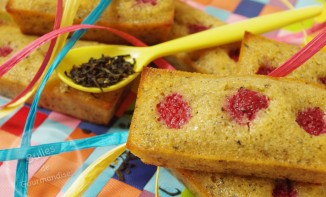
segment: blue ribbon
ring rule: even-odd
[[[87,31],[85,30],[80,30],[75,32],[63,48],[50,66],[39,86],[38,90],[37,90],[29,112],[22,137],[21,149],[29,149],[31,142],[32,129],[34,125],[36,114],[38,102],[42,92],[49,78],[63,58],[74,45],[79,38]],[[28,158],[18,160],[16,171],[15,193],[15,197],[23,196],[27,196],[27,184],[21,184],[28,182]],[[105,10],[107,6],[111,3],[111,0],[101,0],[97,6],[85,19],[81,24],[94,24],[97,20],[102,14]]]
[[[44,144],[33,146],[28,147],[27,149],[19,148],[6,149],[0,150],[0,161],[16,160],[34,158],[45,157],[55,155],[66,152],[69,152],[77,150],[81,150],[91,148],[102,147],[116,145],[124,143],[127,141],[128,134],[127,130],[123,132],[118,132],[105,134],[83,139],[71,140],[63,142]]]

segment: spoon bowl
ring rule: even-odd
[[[235,23],[214,28],[190,35],[148,47],[137,47],[117,45],[103,45],[83,47],[71,50],[62,61],[57,68],[57,72],[60,79],[73,88],[83,91],[96,93],[112,91],[121,88],[125,86],[137,77],[144,67],[157,58],[162,57],[180,52],[189,51],[212,47],[221,45],[241,40],[246,30],[256,34],[264,33],[284,26],[296,22],[318,15],[322,12],[322,8],[318,6],[310,6],[308,7],[280,12],[250,19]],[[90,58],[99,58],[103,55],[112,57],[122,55],[129,55],[136,60],[134,68],[135,73],[125,78],[121,81],[113,85],[101,89],[97,87],[84,87],[73,82],[65,73],[70,71],[75,64],[77,66],[89,61]]]
[[[87,87],[77,84],[70,78],[66,76],[65,72],[69,73],[73,66],[77,66],[89,61],[90,57],[95,59],[99,58],[103,55],[112,57],[122,55],[129,55],[132,57],[129,59],[135,59],[137,60],[134,66],[135,73],[123,79],[123,80],[116,84],[103,88],[103,92],[112,91],[123,87],[132,81],[138,76],[142,69],[144,64],[145,65],[150,62],[143,62],[140,60],[146,60],[143,58],[139,58],[140,56],[145,54],[146,47],[135,47],[115,45],[98,45],[94,46],[90,46],[77,48],[72,50],[68,52],[66,56],[57,68],[57,72],[60,79],[64,82],[70,86],[74,88],[82,91],[96,93],[100,93],[101,89],[97,87]]]

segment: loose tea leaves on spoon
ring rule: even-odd
[[[69,74],[65,70],[65,75],[70,78],[71,78],[74,83],[81,85],[85,87],[97,87],[101,89],[115,84],[119,82],[130,75],[134,74],[135,72],[134,70],[135,60],[136,59],[132,58],[132,62],[125,60],[132,57],[129,55],[123,55],[111,57],[109,56],[105,56],[102,54],[100,58],[96,59],[92,58],[86,63],[84,63],[79,66],[74,65],[72,69],[70,70]]]

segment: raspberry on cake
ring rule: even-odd
[[[296,189],[294,187],[292,182],[288,180],[277,180],[276,184],[273,190],[273,194],[272,192],[273,197],[297,197],[298,195]]]
[[[199,24],[189,24],[188,27],[188,33],[190,34],[197,33],[201,31],[203,31],[209,29],[210,27]]]
[[[150,4],[154,6],[157,4],[157,0],[137,0],[138,3],[142,3],[146,4],[146,3]]]
[[[263,65],[261,66],[260,66],[258,70],[257,70],[255,74],[263,75],[267,75],[272,72],[275,68],[268,66]]]
[[[233,61],[238,62],[240,53],[240,48],[236,48],[234,49],[230,49],[228,53],[228,55]]]
[[[236,94],[230,96],[227,100],[224,108],[227,112],[232,118],[233,119],[240,124],[247,124],[249,127],[249,123],[256,117],[256,113],[260,111],[262,109],[266,109],[268,106],[268,101],[269,99],[265,96],[257,92],[243,88],[240,88],[237,92]]]
[[[158,116],[159,114],[158,120],[163,122],[170,128],[174,128],[179,129],[183,125],[187,123],[191,117],[191,109],[187,102],[183,99],[182,95],[181,95],[177,93],[173,93],[168,95],[161,101],[156,105]]]
[[[316,129],[324,128],[324,121],[326,106],[326,90],[322,85],[306,83],[298,80],[255,75],[249,76],[236,76],[220,77],[213,75],[158,69],[145,68],[142,73],[135,109],[131,124],[127,147],[145,163],[172,168],[181,168],[191,170],[225,173],[280,179],[286,178],[296,181],[316,183],[326,183],[326,133],[316,134]],[[167,127],[165,123],[157,119],[157,104],[165,100],[167,95],[173,95],[178,92],[177,100],[183,101],[177,102],[177,106],[185,101],[191,110],[191,118],[179,128]],[[178,114],[178,107],[164,113]],[[317,123],[315,128],[310,125]],[[305,118],[300,118],[302,112]],[[251,126],[246,126],[249,121]]]
[[[297,116],[296,121],[306,132],[312,135],[318,136],[322,134],[326,133],[326,116],[324,111],[323,111],[319,108],[309,108],[302,111],[299,111]]]
[[[240,59],[237,66],[238,74],[242,75],[255,74],[267,75],[268,74],[277,67],[281,65],[285,61],[298,51],[300,47],[284,43],[279,42],[257,35],[252,34],[247,32],[244,37],[242,42]],[[321,51],[316,54],[309,60],[301,66],[286,77],[289,78],[294,78],[306,81],[312,83],[326,84],[324,78],[322,78],[326,76],[326,67],[322,65],[326,65],[326,52]]]
[[[1,47],[0,48],[0,57],[5,57],[9,55],[13,50],[10,46],[6,45]]]
[[[321,77],[320,76],[319,81],[326,86],[326,77]]]

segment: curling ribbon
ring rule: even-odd
[[[27,195],[27,185],[21,186],[22,184],[20,183],[26,183],[28,180],[28,163],[29,165],[28,158],[26,159],[20,159],[17,164],[16,171],[15,194],[15,196]],[[80,2],[77,0],[69,0],[65,2],[65,7],[61,22],[61,26],[68,25],[72,24]],[[31,134],[31,129],[26,130],[26,126],[28,129],[29,122],[29,118],[27,118],[27,119],[23,133],[22,138],[21,144],[21,148],[26,149],[30,148]],[[67,33],[58,37],[53,52],[54,52],[51,57],[51,59],[55,56],[58,50],[60,50],[66,39],[68,35]],[[36,89],[38,79],[37,81],[36,79],[35,84],[31,89],[31,93],[32,92]],[[32,126],[33,128],[34,120],[36,115],[36,111],[31,117],[32,123],[33,121]],[[60,5],[58,1],[57,6],[57,10],[60,10],[62,6],[60,6],[61,2],[60,1]],[[44,64],[48,66],[46,66],[45,70],[51,66],[46,63]],[[22,101],[22,99],[19,100]],[[28,95],[30,94],[25,94]]]
[[[108,152],[99,158],[83,171],[79,177],[77,179],[69,188],[63,196],[64,197],[77,197],[82,195],[87,189],[94,180],[119,156],[126,150],[126,144],[123,144],[119,146]]]
[[[299,67],[312,57],[315,54],[323,48],[326,44],[326,28],[324,28],[317,36],[290,58],[270,73],[269,76],[276,77],[283,77],[289,74]]]
[[[63,48],[55,59],[54,62],[50,65],[48,70],[45,74],[36,93],[29,112],[23,132],[21,144],[21,148],[29,148],[30,146],[31,137],[35,119],[37,106],[40,96],[47,81],[55,68],[60,62],[61,60],[72,47],[75,43],[83,34],[86,30],[81,30],[83,31],[78,31],[74,33],[72,37],[69,41]],[[28,183],[28,159],[19,159],[16,170],[15,195],[16,196],[27,196],[27,185],[22,187],[22,183]],[[112,2],[110,1],[103,1],[101,0],[97,7],[88,15],[84,21],[84,23],[91,23],[91,24],[95,23],[98,18],[103,12],[107,6]],[[66,5],[77,11],[78,0],[66,1]],[[74,14],[68,13],[70,9],[66,12],[68,16],[72,18],[68,20],[74,20]],[[61,37],[59,45],[61,44],[61,41],[65,40],[67,34]],[[60,46],[55,49],[59,50]]]
[[[31,146],[26,149],[20,148],[16,148],[6,149],[0,150],[0,162],[4,161],[35,158],[41,157],[45,157],[55,155],[62,153],[91,148],[110,146],[114,145],[118,145],[126,142],[127,140],[128,134],[127,130],[122,132],[117,132],[104,134],[92,137],[75,140],[71,140],[63,142],[44,144],[33,146]]]

